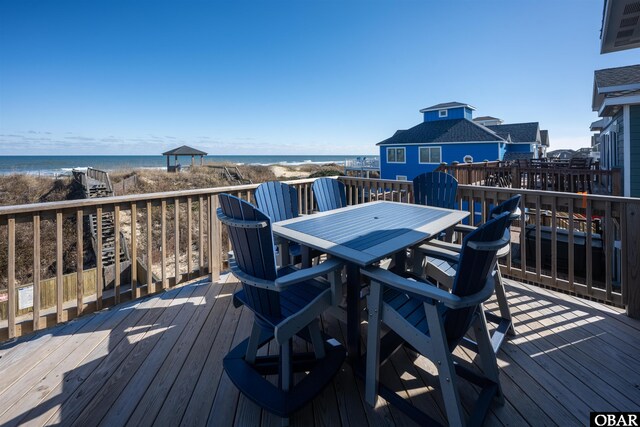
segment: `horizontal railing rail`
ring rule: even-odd
[[[517,194],[522,194],[522,217],[512,225],[512,255],[504,261],[503,272],[507,277],[626,307],[629,316],[640,318],[640,199],[611,196],[563,193],[525,189],[503,188],[461,184],[458,188],[458,209],[469,210],[472,224],[477,225],[485,221],[491,207]],[[361,178],[339,177],[346,186],[348,203],[355,204],[376,200],[389,200],[409,203],[413,201],[412,182]]]
[[[219,193],[229,193],[253,202],[253,193],[258,184],[245,185],[56,202],[0,207],[0,318],[0,340],[11,338],[131,299],[155,293],[193,279],[209,274],[216,281],[223,268],[229,248],[227,237],[215,216]],[[289,181],[298,191],[300,213],[309,213],[315,209],[311,186],[315,179]],[[109,243],[129,252],[131,261],[124,261],[116,254],[108,274],[96,252],[103,250]],[[113,226],[115,242],[102,242],[102,229]],[[94,215],[95,241],[91,243],[89,215]]]

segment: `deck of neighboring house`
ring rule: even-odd
[[[262,410],[239,394],[222,369],[222,359],[229,349],[248,336],[253,315],[247,310],[233,308],[231,295],[239,285],[232,276],[223,274],[221,284],[200,282],[173,289],[156,296],[134,301],[45,330],[0,346],[0,425],[30,424],[97,425],[280,425],[281,420]],[[536,287],[508,281],[509,300],[515,314],[518,336],[506,342],[499,354],[502,385],[506,400],[504,407],[494,404],[486,420],[486,425],[586,425],[590,411],[640,411],[640,321],[630,319],[618,309]],[[383,402],[374,410],[363,401],[363,384],[346,364],[330,386],[310,404],[291,418],[292,425],[414,425],[406,416]],[[381,370],[381,379],[436,418],[443,422],[443,405],[439,392],[434,390],[433,365],[421,357],[414,366],[410,351],[401,350]],[[346,326],[327,316],[323,322],[325,332],[343,340]],[[462,380],[462,403],[468,405],[477,395],[477,391]],[[457,349],[457,354],[468,360],[470,353]]]

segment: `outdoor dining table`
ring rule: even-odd
[[[357,363],[360,356],[360,289],[361,283],[360,268],[369,266],[381,260],[392,256],[396,257],[396,265],[403,265],[407,248],[434,237],[467,217],[469,212],[387,201],[376,201],[304,216],[273,223],[272,227],[274,234],[299,244],[306,250],[314,249],[340,259],[346,263],[347,277],[347,349],[349,361],[353,364]]]

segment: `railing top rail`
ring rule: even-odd
[[[231,192],[251,190],[257,188],[259,184],[248,184],[244,185],[239,185],[186,190],[181,190],[166,192],[148,193],[91,199],[68,200],[64,201],[39,203],[20,205],[0,206],[0,216],[61,210],[72,208],[77,208],[99,206],[113,204],[137,202],[143,202],[174,198],[202,195],[209,195],[227,192]],[[310,183],[314,182],[317,178],[307,178],[305,179],[282,181],[293,185]]]
[[[463,184],[459,184],[458,188],[462,190],[496,192],[514,194],[525,194],[533,196],[537,195],[544,196],[552,196],[575,199],[584,199],[603,202],[627,202],[640,203],[640,198],[590,194],[570,193],[551,191],[538,190],[515,188],[486,186]],[[409,181],[383,180],[384,179],[368,178],[339,177],[340,180],[348,181],[371,182],[394,184],[401,183],[411,185],[413,184]]]

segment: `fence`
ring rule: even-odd
[[[458,208],[471,211],[470,220],[475,226],[485,221],[491,207],[517,194],[522,194],[522,217],[512,225],[512,256],[507,258],[502,273],[511,278],[626,307],[630,316],[640,318],[640,199],[608,196],[562,193],[522,189],[487,187],[475,185],[458,185]],[[412,203],[412,182],[358,178],[339,177],[345,183],[349,205],[363,203],[372,200],[388,200]]]
[[[6,320],[0,321],[0,340],[16,337],[51,324],[67,321],[77,316],[131,299],[155,293],[184,282],[208,274],[217,280],[228,250],[228,242],[215,216],[218,201],[216,195],[227,192],[250,201],[257,184],[204,189],[13,206],[0,207],[0,272],[0,294],[5,289]],[[115,277],[113,289],[104,289],[102,266],[99,262],[85,268],[84,216],[94,214],[97,219],[97,247],[102,248],[102,213],[114,212],[115,246],[119,246],[122,232],[132,259],[140,259],[148,268],[143,278],[139,278],[140,263],[132,263],[127,272],[116,257]],[[314,178],[290,182],[298,190],[301,213],[311,212],[314,208],[311,186]],[[51,279],[55,284],[55,308],[46,311],[41,305],[44,283]],[[21,290],[32,286],[32,308],[26,314],[18,309],[18,300]],[[68,301],[69,290],[65,291],[65,279],[70,274],[76,274],[76,287],[72,301]],[[95,283],[87,288],[85,271],[95,267]]]
[[[581,192],[586,192],[590,194],[617,195],[622,195],[621,173],[619,169],[610,170],[577,168],[555,165],[551,163],[542,167],[507,166],[500,162],[477,163],[450,165],[440,165],[437,170],[451,174],[462,184],[510,188],[534,189],[546,191],[554,191],[574,193]]]
[[[217,194],[229,193],[250,201],[257,185],[248,185],[14,206],[0,207],[0,290],[6,289],[6,320],[0,321],[0,339],[10,338],[130,299],[155,293],[206,274],[216,281],[223,268],[229,244],[214,213],[218,206]],[[503,270],[506,276],[626,307],[629,315],[640,318],[640,199],[467,185],[459,185],[458,208],[470,210],[473,224],[484,222],[491,207],[517,193],[522,194],[522,216],[512,227],[512,257],[506,260]],[[122,231],[132,257],[149,267],[145,274],[140,274],[138,263],[132,263],[130,275],[116,274],[113,289],[104,290],[101,264],[85,266],[83,231],[85,215],[97,214],[99,230],[103,212],[113,212],[116,239]],[[360,178],[340,177],[345,186],[349,205],[377,200],[412,203],[412,187],[411,182]],[[311,186],[314,178],[289,182],[298,190],[300,214],[311,213],[315,208]],[[55,306],[48,310],[41,306],[43,283],[52,279],[55,284]],[[18,310],[19,290],[33,285],[33,308],[27,313]],[[69,274],[76,275],[75,290],[65,290],[65,279]],[[95,284],[86,277],[86,271],[95,267]],[[96,247],[103,247],[99,237]]]

